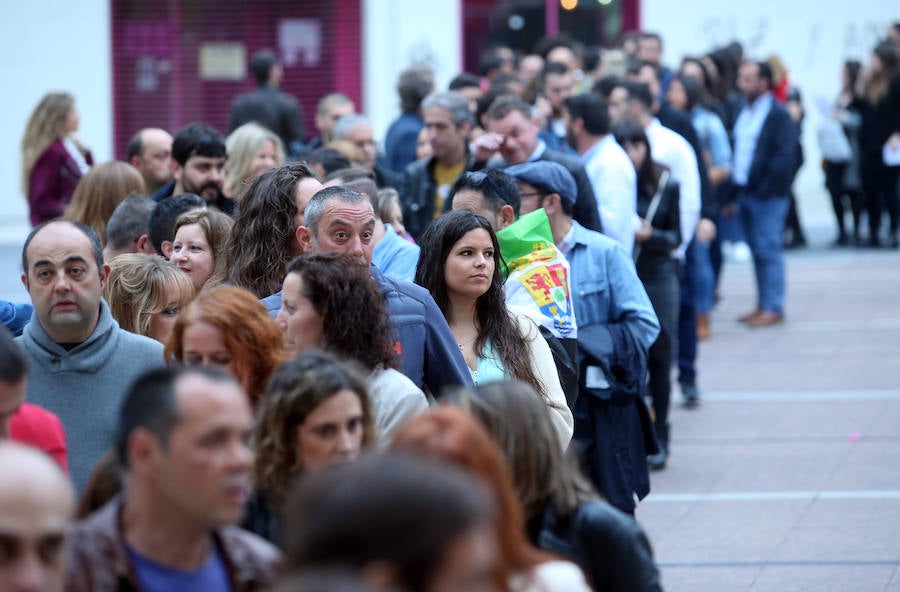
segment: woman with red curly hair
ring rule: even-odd
[[[255,409],[270,377],[279,364],[283,361],[281,333],[263,306],[253,294],[245,289],[224,285],[202,293],[185,308],[179,314],[165,348],[166,361],[193,365],[217,366],[231,372],[238,380],[246,391]]]
[[[508,461],[486,431],[474,417],[457,408],[438,407],[405,422],[395,434],[390,447],[391,452],[409,453],[448,463],[466,469],[487,486],[494,497],[497,511],[496,534],[500,555],[494,582],[500,590],[512,592],[578,592],[591,590],[579,568],[571,562],[559,559],[532,546],[527,539],[522,512],[514,487]]]

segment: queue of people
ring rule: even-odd
[[[696,371],[697,341],[709,338],[723,239],[748,242],[759,299],[739,321],[758,329],[786,321],[785,237],[803,238],[790,189],[801,159],[802,102],[780,59],[747,60],[737,44],[665,68],[659,34],[626,36],[622,48],[591,52],[564,36],[544,40],[527,56],[497,46],[484,52],[481,73],[459,75],[446,91],[436,89],[432,73],[419,65],[402,73],[397,88],[402,108],[380,155],[369,120],[340,92],[323,96],[316,109],[317,136],[303,143],[302,108],[277,87],[283,73],[273,52],[259,52],[250,63],[259,89],[236,98],[227,138],[205,123],[190,123],[172,135],[156,127],[138,131],[128,146],[128,162],[96,163],[77,135],[79,115],[71,95],[51,92],[34,110],[23,139],[23,183],[33,227],[20,254],[28,303],[3,303],[0,336],[0,438],[0,488],[0,519],[14,551],[0,566],[0,587],[18,590],[395,590],[400,592],[662,590],[651,546],[634,516],[651,489],[650,471],[667,468],[671,450],[672,367],[677,364],[682,403],[693,409],[701,403]],[[834,116],[850,149],[826,154],[826,175],[839,226],[838,243],[897,244],[897,165],[889,156],[900,149],[900,73],[897,47],[887,40],[876,47],[868,66],[847,62]],[[880,234],[882,211],[890,217],[886,239]],[[850,231],[843,224],[847,205],[854,217]]]

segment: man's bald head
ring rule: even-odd
[[[74,508],[74,493],[68,479],[56,463],[36,449],[7,440],[0,442],[0,547],[6,555],[0,563],[0,590],[20,592],[31,591],[62,591],[64,584],[67,535]]]

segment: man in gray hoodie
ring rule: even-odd
[[[29,293],[35,310],[31,321],[18,339],[27,357],[30,370],[26,400],[44,407],[59,416],[68,437],[70,475],[78,494],[82,491],[96,462],[111,447],[122,399],[135,378],[148,369],[164,365],[162,346],[154,340],[127,332],[119,328],[101,294],[110,269],[103,263],[101,242],[91,228],[78,222],[55,220],[37,226],[27,237],[22,253],[22,280]]]

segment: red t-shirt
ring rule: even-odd
[[[67,449],[65,432],[59,418],[51,412],[37,405],[23,402],[10,421],[10,438],[15,441],[31,445],[47,453],[67,472]]]

